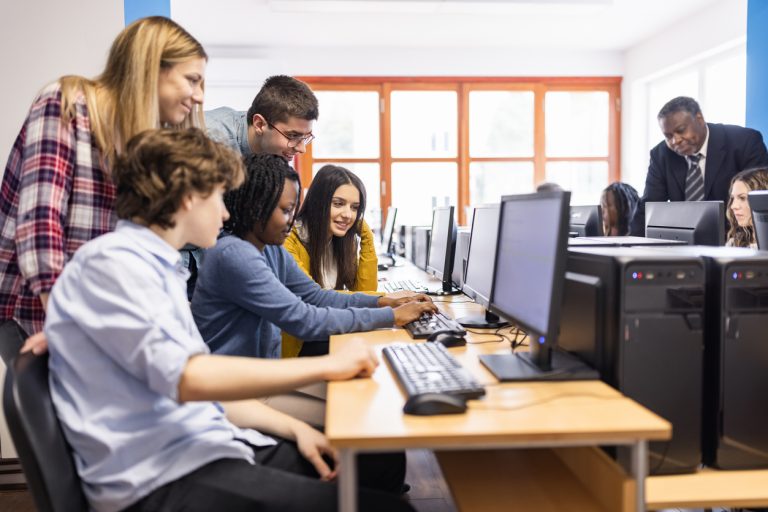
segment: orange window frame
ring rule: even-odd
[[[470,203],[469,178],[470,162],[496,162],[533,161],[535,183],[544,181],[547,161],[607,161],[609,171],[609,182],[620,181],[621,101],[621,77],[332,77],[304,76],[299,78],[316,91],[375,91],[379,93],[380,102],[379,123],[379,158],[352,159],[348,158],[313,159],[311,144],[298,160],[298,168],[303,184],[308,187],[312,179],[312,168],[314,163],[377,163],[380,169],[381,195],[381,207],[384,212],[391,203],[391,169],[393,162],[456,162],[458,170],[458,211],[460,224],[466,224],[465,208]],[[458,107],[457,124],[458,144],[456,157],[436,158],[393,158],[391,154],[391,139],[390,98],[393,90],[451,90],[457,92]],[[534,153],[532,157],[471,157],[469,153],[469,92],[478,90],[496,91],[511,90],[531,90],[534,94]],[[608,157],[547,157],[545,152],[546,144],[544,106],[545,94],[550,91],[604,91],[608,93],[609,101]]]

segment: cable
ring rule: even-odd
[[[565,398],[577,398],[582,397],[595,398],[603,400],[615,400],[626,398],[622,396],[609,396],[590,393],[563,393],[541,399],[513,406],[502,406],[484,405],[482,401],[478,403],[472,402],[469,403],[470,408],[480,410],[489,410],[512,411],[520,410]],[[496,384],[486,384],[485,387],[492,387],[502,384],[498,383]]]

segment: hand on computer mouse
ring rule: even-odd
[[[425,313],[432,314],[438,311],[437,306],[431,302],[410,302],[394,308],[395,325],[399,327],[418,319]]]

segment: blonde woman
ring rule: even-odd
[[[124,29],[113,42],[104,71],[95,79],[68,75],[45,87],[35,99],[11,151],[0,188],[0,321],[15,319],[30,334],[40,332],[43,326],[48,295],[65,264],[83,243],[115,228],[116,220],[114,209],[115,188],[109,170],[126,141],[143,130],[163,126],[202,126],[203,81],[207,56],[201,44],[176,23],[161,16],[139,19]]]
[[[748,200],[748,192],[756,190],[768,190],[768,168],[756,168],[743,171],[735,175],[731,182],[728,207],[726,214],[730,226],[727,236],[726,246],[757,248],[757,243],[752,221],[751,209]]]

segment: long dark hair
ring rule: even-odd
[[[739,224],[731,208],[733,200],[730,195],[732,191],[734,183],[738,181],[744,183],[748,191],[763,190],[768,189],[768,168],[755,168],[742,171],[737,174],[732,178],[729,190],[729,197],[727,205],[726,214],[727,219],[730,225],[726,239],[733,239],[733,245],[737,247],[749,247],[751,243],[756,243],[756,239],[751,217],[748,226],[742,227]]]
[[[631,185],[621,182],[614,182],[605,188],[603,192],[612,194],[617,212],[617,220],[619,236],[624,236],[628,234],[630,229],[629,225],[636,212],[639,201],[639,196],[637,191]]]
[[[355,287],[358,264],[357,251],[357,238],[360,234],[360,222],[363,217],[366,206],[366,192],[362,181],[352,172],[342,167],[333,165],[325,165],[317,173],[307,191],[305,200],[297,216],[306,230],[308,238],[305,244],[310,257],[310,274],[314,280],[324,286],[322,279],[322,268],[327,254],[327,243],[330,227],[330,212],[332,199],[336,190],[343,185],[352,185],[359,191],[360,202],[355,221],[344,237],[331,236],[331,256],[335,262],[337,270],[337,276],[334,288],[338,290],[346,288],[352,291]]]
[[[231,217],[224,223],[224,229],[241,238],[251,233],[257,224],[265,228],[282,195],[286,180],[295,181],[298,186],[298,192],[296,209],[298,209],[301,195],[301,186],[299,176],[281,156],[268,154],[256,154],[245,158],[245,180],[241,186],[226,193],[224,197],[225,205]]]

